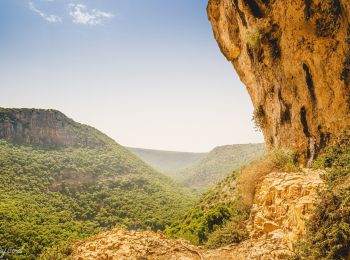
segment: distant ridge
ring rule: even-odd
[[[265,145],[261,143],[256,144],[239,144],[219,146],[215,148],[208,153],[198,153],[171,151],[167,151],[141,148],[125,147],[140,158],[149,165],[180,183],[186,187],[197,191],[201,191],[207,188],[239,168],[253,160],[257,159],[265,152]]]
[[[192,189],[202,191],[221,180],[236,170],[252,161],[262,156],[265,151],[265,145],[261,143],[257,144],[239,144],[220,146],[215,148],[207,154],[207,156],[193,165],[177,173],[180,179],[182,178],[182,185]]]
[[[193,153],[189,152],[167,151],[141,148],[127,147],[126,148],[139,157],[144,161],[156,169],[160,171],[169,176],[174,177],[172,172],[180,170],[190,166],[194,163],[205,157],[208,153]]]

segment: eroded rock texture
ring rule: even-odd
[[[161,233],[147,232],[137,232],[133,231],[129,232],[122,229],[113,229],[113,230],[100,234],[83,242],[77,242],[73,247],[73,251],[71,258],[75,260],[86,260],[103,259],[107,260],[111,259],[120,260],[137,260],[141,259],[174,260],[198,260],[203,259],[202,254],[193,246],[183,240],[173,240],[165,238]]]
[[[327,143],[332,135],[338,135],[349,126],[350,96],[350,2],[346,0],[287,0],[283,1],[267,0],[209,0],[208,9],[208,16],[213,28],[215,37],[222,52],[233,65],[250,94],[255,110],[255,120],[262,129],[268,147],[286,147],[300,152],[305,157],[305,161],[311,161]]]
[[[305,223],[311,215],[312,211],[319,199],[317,191],[324,186],[320,176],[324,172],[317,170],[306,170],[299,172],[286,173],[280,172],[270,173],[262,179],[261,183],[257,188],[252,212],[247,224],[250,234],[250,238],[238,244],[233,244],[216,249],[206,249],[192,245],[184,240],[174,240],[166,238],[161,233],[147,232],[137,232],[118,229],[100,234],[85,241],[77,242],[73,247],[72,259],[85,259],[155,259],[164,260],[172,259],[195,260],[199,259],[214,260],[228,260],[235,259],[239,260],[254,259],[264,260],[277,259],[290,259],[293,255],[293,245],[305,232]]]
[[[98,133],[92,128],[75,122],[60,112],[55,110],[29,109],[10,109],[0,108],[0,139],[5,139],[12,142],[31,145],[54,146],[99,146],[105,143],[98,138],[97,137]]]
[[[205,255],[208,259],[214,259],[220,255],[225,255],[227,259],[291,259],[294,250],[293,245],[305,234],[305,223],[309,219],[318,200],[318,191],[324,187],[321,177],[323,171],[306,169],[300,172],[285,173],[281,172],[277,172],[271,173],[264,177],[257,188],[250,217],[247,223],[248,228],[250,231],[250,238],[247,240],[235,245],[231,245],[211,251],[207,251]]]

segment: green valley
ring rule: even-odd
[[[227,145],[214,148],[207,156],[192,166],[178,172],[177,172],[183,186],[187,187],[193,190],[202,191],[208,188],[233,172],[239,169],[239,168],[260,157],[264,154],[265,148],[265,144],[237,144],[235,145]]]
[[[170,177],[177,178],[176,172],[192,165],[205,157],[208,153],[198,153],[184,152],[168,151],[148,149],[139,148],[125,147],[144,161],[153,167],[157,170],[162,172]]]
[[[94,128],[77,123],[57,111],[50,110],[0,109],[0,116],[0,185],[0,248],[21,248],[22,254],[4,255],[9,258],[28,259],[35,259],[54,246],[59,247],[75,239],[79,239],[119,225],[132,229],[141,229],[162,230],[194,202],[194,196],[167,177],[155,171],[127,150]]]

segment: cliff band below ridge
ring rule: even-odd
[[[263,178],[261,183],[257,188],[252,212],[247,224],[250,234],[250,238],[238,244],[234,244],[216,249],[210,250],[194,246],[183,240],[174,240],[166,238],[161,233],[128,231],[121,229],[117,229],[100,234],[85,241],[77,242],[73,247],[72,259],[79,259],[191,259],[207,259],[211,260],[224,259],[287,259],[292,255],[293,249],[292,245],[305,231],[305,222],[311,214],[317,199],[317,192],[323,185],[320,175],[323,171],[315,171],[306,169],[301,172],[289,173],[272,173]]]
[[[75,122],[60,112],[55,110],[33,109],[18,109],[0,108],[0,139],[3,139],[20,144],[50,146],[86,146],[93,147],[105,145],[104,139],[108,137],[106,137],[98,133],[94,128],[81,124]]]
[[[325,147],[331,136],[336,136],[349,127],[350,95],[350,2],[346,0],[307,0],[303,1],[247,0],[209,0],[207,11],[209,19],[212,25],[215,37],[222,52],[233,65],[249,93],[255,109],[254,116],[256,123],[262,130],[268,147],[282,147],[291,149],[305,155],[304,161],[311,162],[320,150]]]

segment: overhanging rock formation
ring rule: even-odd
[[[287,0],[283,1],[267,0],[209,0],[208,7],[208,16],[213,28],[215,37],[223,54],[234,66],[242,81],[246,86],[252,100],[255,109],[254,116],[256,123],[261,127],[268,147],[287,148],[300,152],[306,160],[311,161],[321,149],[325,147],[331,136],[336,136],[349,127],[350,95],[350,2],[346,0],[303,0],[295,1]]]

